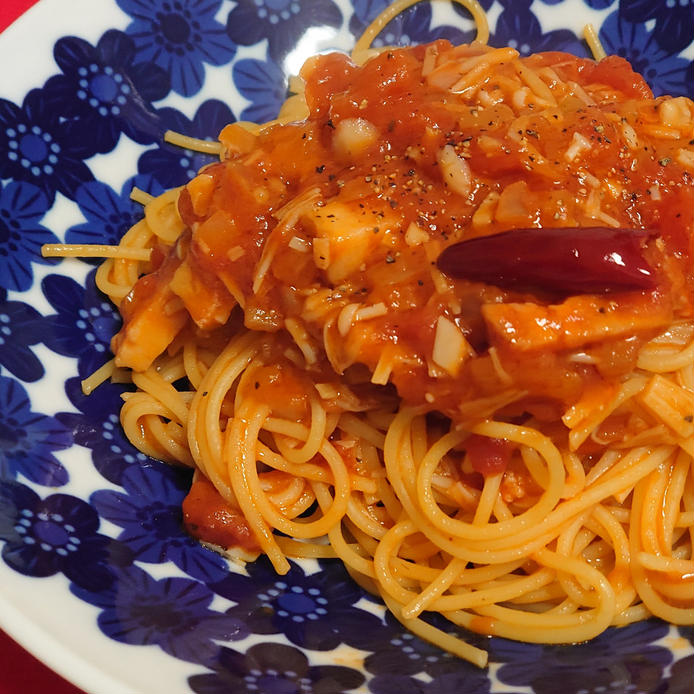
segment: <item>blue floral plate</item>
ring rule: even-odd
[[[266,120],[274,116],[286,93],[286,79],[311,54],[333,48],[347,50],[387,0],[180,0],[43,0],[0,37],[0,571],[0,626],[64,676],[92,694],[155,693],[334,694],[357,691],[379,694],[554,693],[560,685],[564,694],[690,693],[694,653],[691,628],[674,628],[655,620],[608,632],[591,643],[570,647],[542,646],[474,637],[490,649],[490,669],[480,671],[409,635],[351,581],[337,562],[304,562],[279,578],[262,558],[244,571],[199,546],[181,531],[180,507],[189,476],[136,452],[123,437],[118,421],[120,387],[106,383],[88,398],[82,395],[78,381],[108,359],[109,338],[119,326],[119,316],[94,287],[94,263],[41,259],[40,245],[56,241],[114,243],[141,213],[127,196],[133,184],[154,193],[185,182],[209,159],[162,143],[166,128],[209,138],[234,119]],[[658,93],[694,95],[693,0],[481,0],[489,14],[493,44],[515,46],[523,53],[554,48],[586,56],[588,49],[578,37],[585,22],[593,22],[608,52],[628,57]],[[442,36],[458,42],[472,39],[474,29],[465,14],[440,3],[418,5],[391,23],[377,42],[392,44],[427,41]]]

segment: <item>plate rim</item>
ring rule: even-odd
[[[130,685],[106,673],[76,649],[62,642],[45,628],[35,622],[8,599],[0,586],[0,627],[12,638],[36,658],[67,681],[87,692],[100,692],[106,690],[110,694],[138,694]],[[4,30],[0,36],[0,42],[10,33],[10,40],[14,40],[25,31],[25,24],[36,21],[46,7],[50,7],[51,11],[66,4],[61,0],[39,0]],[[98,12],[98,4],[109,4],[117,7],[116,0],[92,0]],[[13,299],[25,295],[25,292],[12,292]],[[110,27],[103,23],[98,23],[101,32]],[[65,586],[68,596],[76,599]],[[192,674],[195,664],[189,663]],[[112,643],[111,639],[103,635],[107,642]],[[74,35],[83,36],[77,31]],[[8,375],[5,369],[2,375]]]

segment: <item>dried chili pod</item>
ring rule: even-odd
[[[652,289],[656,283],[655,272],[643,256],[643,246],[653,232],[638,229],[602,227],[545,227],[516,229],[493,235],[473,238],[454,244],[443,251],[438,258],[438,266],[441,271],[452,277],[477,281],[505,288],[524,289],[536,289],[564,294],[603,293],[619,291]]]

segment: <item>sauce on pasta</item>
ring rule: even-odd
[[[129,255],[110,257],[99,270],[99,285],[118,303],[125,323],[113,342],[116,366],[130,369],[137,391],[127,395],[121,418],[131,440],[149,455],[196,467],[195,482],[183,508],[188,529],[202,540],[251,558],[265,552],[280,574],[288,570],[287,556],[339,557],[359,583],[381,595],[393,614],[416,633],[482,666],[487,655],[418,619],[423,611],[434,610],[472,631],[537,642],[576,642],[653,614],[676,623],[692,623],[693,443],[692,244],[694,221],[694,105],[687,98],[653,97],[646,83],[619,57],[591,61],[555,52],[520,58],[515,49],[437,42],[424,46],[382,50],[361,61],[333,53],[309,60],[302,70],[301,115],[261,127],[230,123],[220,134],[221,158],[181,189],[146,204],[146,217],[122,242]],[[604,269],[604,291],[581,291],[581,263],[564,267],[548,242],[542,268],[559,267],[548,281],[500,280],[500,268],[521,228],[532,234],[593,235],[604,260],[648,275],[647,281],[626,290]],[[486,266],[471,279],[461,270],[470,239],[481,242]],[[630,232],[628,254],[610,243]],[[528,267],[539,260],[531,255],[514,264]]]
[[[209,169],[180,193],[179,208],[184,225],[194,230],[154,273],[137,284],[125,313],[126,325],[114,343],[119,364],[143,368],[161,352],[187,312],[203,330],[225,323],[232,305],[242,303],[247,327],[276,332],[288,319],[301,321],[309,341],[324,349],[338,373],[359,362],[373,373],[387,350],[391,380],[407,403],[422,404],[432,395],[438,409],[453,417],[458,403],[498,392],[502,388],[486,354],[489,344],[504,352],[504,366],[516,387],[566,404],[601,370],[624,373],[633,367],[635,344],[672,322],[675,301],[682,316],[692,309],[683,286],[688,268],[692,208],[684,204],[690,172],[677,159],[682,142],[658,137],[663,106],[644,98],[649,89],[622,59],[610,58],[598,64],[557,53],[519,60],[512,49],[491,50],[478,46],[452,47],[440,42],[427,47],[386,51],[359,68],[341,53],[319,58],[303,69],[310,117],[304,122],[269,129],[254,137],[233,124],[220,134],[230,159]],[[431,265],[442,249],[461,239],[497,233],[520,226],[588,226],[598,221],[613,226],[644,226],[657,230],[665,249],[649,248],[660,273],[656,289],[620,297],[619,308],[610,309],[615,299],[578,298],[561,303],[480,283],[450,282]],[[185,304],[168,315],[169,329],[129,339],[144,311],[130,311],[132,305],[149,305],[169,291]],[[466,339],[466,357],[441,370],[431,359],[439,319]],[[460,62],[485,59],[495,67],[484,90],[454,86]],[[589,366],[573,361],[571,350],[610,342],[609,352]],[[333,310],[311,312],[306,305],[318,287]],[[169,288],[174,265],[179,277],[196,277],[177,293]],[[523,84],[531,73],[546,87],[540,97]],[[540,326],[544,319],[554,320],[561,335],[553,340]],[[464,194],[447,180],[462,170],[467,178]],[[435,55],[440,67],[422,77],[424,57]],[[638,128],[639,146],[631,148],[625,134]],[[571,323],[581,312],[589,324],[573,331]],[[557,83],[553,92],[537,73]],[[258,273],[261,260],[270,262],[266,272]],[[670,209],[680,209],[680,218],[670,219]],[[504,62],[490,62],[501,51]]]

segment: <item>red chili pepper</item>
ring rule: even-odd
[[[474,238],[454,244],[443,251],[438,260],[438,267],[449,276],[482,282],[506,288],[534,288],[566,294],[601,293],[619,291],[651,289],[656,285],[654,271],[642,256],[643,242],[654,234],[646,230],[607,227],[561,228],[544,227],[512,230],[489,236]]]

